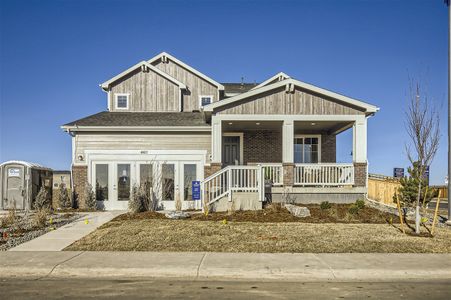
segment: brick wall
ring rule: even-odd
[[[243,137],[243,158],[244,164],[251,163],[265,162],[270,163],[268,162],[280,163],[282,160],[282,132],[277,130],[255,130],[253,131],[245,131]]]
[[[294,164],[292,163],[283,163],[283,182],[284,186],[293,186],[294,184]]]
[[[85,208],[84,190],[88,179],[87,172],[87,166],[73,166],[72,169],[73,182],[74,192],[74,197],[76,204],[80,208]]]
[[[358,163],[354,162],[354,178],[355,182],[354,186],[364,187],[366,186],[367,172],[367,164],[365,163]]]
[[[321,161],[324,163],[335,163],[336,161],[336,135],[321,134]]]
[[[211,163],[210,166],[204,166],[204,178],[206,178],[217,172],[222,169],[222,164],[220,163]]]

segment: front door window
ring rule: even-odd
[[[130,182],[130,164],[118,164],[117,167],[117,178],[118,196],[118,200],[121,201],[126,201],[130,200],[130,193],[131,189]]]
[[[185,201],[192,200],[192,181],[195,181],[197,177],[196,174],[196,164],[184,164],[184,172],[183,176],[184,184],[184,199]]]
[[[166,201],[172,201],[174,200],[175,188],[175,165],[173,164],[163,164],[162,167],[162,192],[163,200]]]
[[[95,167],[95,172],[96,176],[95,180],[96,201],[103,201],[108,200],[108,178],[109,180],[108,171],[108,164],[96,164]]]
[[[295,163],[319,163],[319,137],[298,137],[294,139],[294,157]]]

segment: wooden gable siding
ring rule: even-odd
[[[363,114],[364,112],[353,107],[345,105],[307,91],[296,88],[294,93],[286,93],[284,87],[261,94],[257,95],[229,105],[217,108],[217,112],[221,114],[293,114],[316,115],[334,115]]]
[[[139,69],[113,83],[111,87],[110,98],[110,111],[125,111],[122,109],[117,110],[115,107],[115,94],[120,93],[126,93],[130,94],[129,99],[129,108],[127,111],[163,112],[172,112],[179,111],[180,99],[180,90],[177,85],[153,71],[143,72]]]
[[[169,59],[167,63],[162,63],[161,60],[158,60],[153,63],[154,66],[178,80],[183,83],[188,87],[189,91],[184,94],[183,99],[183,110],[188,112],[200,109],[199,100],[199,96],[203,95],[206,96],[213,96],[213,102],[218,100],[218,88],[202,78],[199,77],[195,74],[173,62]]]

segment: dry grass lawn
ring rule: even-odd
[[[102,226],[94,232],[71,245],[66,250],[111,251],[204,251],[227,252],[300,252],[335,253],[363,252],[424,253],[451,253],[451,230],[447,228],[437,228],[435,237],[418,237],[402,234],[398,228],[398,224],[393,225],[385,224],[356,224],[328,223],[318,224],[294,222],[267,223],[261,222],[228,222],[200,220],[171,220],[159,218],[118,218]]]

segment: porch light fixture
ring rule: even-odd
[[[232,125],[234,123],[230,122],[229,121],[228,125]]]
[[[260,125],[260,122],[256,122],[256,125]]]
[[[317,124],[314,122],[312,122],[311,125],[314,126]]]

